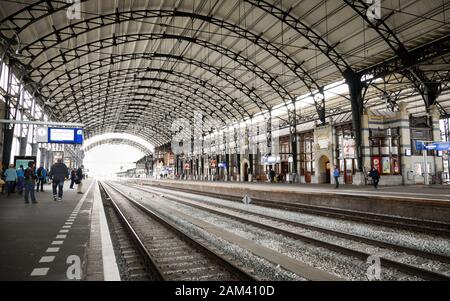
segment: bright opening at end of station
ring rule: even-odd
[[[99,180],[112,179],[116,178],[116,173],[130,169],[135,167],[135,162],[146,155],[143,152],[132,146],[123,144],[123,145],[104,144],[87,151],[85,157],[84,162],[84,166],[90,178],[95,178]]]

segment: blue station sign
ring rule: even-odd
[[[450,142],[439,142],[425,143],[421,141],[416,141],[416,149],[419,150],[431,150],[442,151],[446,151],[450,150]]]
[[[49,126],[48,131],[48,143],[71,144],[82,144],[83,142],[83,129],[79,128],[50,128]]]

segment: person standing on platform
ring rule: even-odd
[[[16,184],[17,180],[17,174],[13,164],[10,164],[9,168],[4,172],[5,177],[7,192],[8,197],[10,194],[14,192],[14,188]]]
[[[36,204],[37,202],[35,197],[35,193],[34,191],[36,183],[36,179],[37,179],[35,171],[35,163],[31,160],[28,164],[28,168],[25,170],[24,175],[25,194],[24,197],[25,203],[28,204],[29,202],[29,195],[31,198],[32,203]]]
[[[269,174],[270,183],[273,183],[275,178],[275,171],[271,168],[270,167]]]
[[[76,177],[76,173],[75,169],[72,169],[70,174],[70,178],[71,182],[70,185],[70,189],[73,189],[74,183],[75,185]]]
[[[61,202],[62,201],[63,193],[63,188],[65,179],[68,177],[68,170],[67,166],[63,163],[62,164],[62,159],[58,159],[56,163],[52,166],[49,174],[52,179],[53,196],[53,200]]]
[[[39,192],[39,187],[41,188],[41,192],[43,192],[43,187],[46,180],[47,175],[47,171],[42,164],[38,169],[37,168],[36,175],[38,180],[37,183],[36,192]]]
[[[3,168],[1,162],[0,165],[0,193],[3,194],[4,192],[4,188],[5,190],[6,183],[4,179],[5,179]]]
[[[336,185],[335,188],[338,189],[339,187],[339,180],[340,172],[338,168],[337,167],[336,165],[334,168],[333,174],[335,181]]]
[[[21,196],[22,194],[24,189],[25,177],[25,171],[23,165],[20,165],[20,166],[16,173],[17,173],[17,186],[18,192]]]
[[[82,166],[78,168],[76,172],[76,176],[77,192],[78,194],[82,194],[83,193],[82,190],[83,172],[82,168],[84,167]]]
[[[369,174],[369,175],[372,179],[373,184],[375,189],[378,189],[378,185],[380,178],[380,174],[378,170],[374,167],[373,167]]]

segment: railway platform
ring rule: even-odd
[[[339,189],[335,189],[333,185],[320,184],[315,186],[298,184],[256,183],[194,181],[174,180],[134,179],[134,181],[143,184],[151,184],[171,188],[177,188],[199,192],[217,194],[225,196],[240,197],[247,195],[253,198],[277,202],[281,201],[323,207],[328,207],[347,210],[352,210],[370,213],[399,216],[410,218],[450,222],[450,186],[443,185],[426,187],[422,185],[412,186],[386,186],[376,189],[370,186],[341,185]]]
[[[99,208],[95,206],[95,192],[97,186],[93,180],[87,180],[83,183],[84,194],[77,194],[76,189],[69,189],[67,181],[64,188],[63,202],[54,202],[52,196],[51,185],[45,185],[44,192],[36,192],[37,204],[25,204],[22,196],[16,193],[8,197],[4,194],[0,195],[0,258],[0,280],[17,281],[37,281],[41,280],[50,281],[79,280],[103,280],[102,252],[107,253],[101,246],[101,232]],[[114,272],[109,274],[114,276]]]

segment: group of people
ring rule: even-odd
[[[70,174],[66,165],[65,165],[60,158],[51,168],[49,173],[42,164],[37,170],[35,167],[35,162],[30,161],[26,169],[25,170],[22,164],[17,171],[13,164],[9,165],[9,168],[4,171],[0,169],[0,175],[2,175],[2,179],[0,182],[2,184],[2,194],[6,186],[7,193],[8,197],[12,193],[14,193],[16,188],[19,194],[24,194],[24,201],[28,204],[30,198],[33,203],[37,203],[35,192],[43,191],[44,183],[47,183],[47,178],[52,179],[53,201],[62,201],[64,181],[68,178],[71,180],[70,189],[73,189],[74,184],[77,184],[77,193],[82,194],[83,166],[76,169],[71,170]]]
[[[268,179],[270,183],[276,183],[274,182],[281,183],[288,179],[287,178],[286,176],[288,173],[288,171],[286,169],[285,171],[278,174],[271,168],[270,168],[267,174]]]
[[[10,164],[8,169],[3,172],[0,168],[0,173],[5,184],[2,187],[2,192],[3,194],[6,187],[8,197],[12,193],[14,193],[17,188],[18,193],[22,195],[24,190],[26,191],[32,188],[30,186],[29,180],[34,179],[37,193],[40,186],[40,191],[43,191],[43,185],[46,181],[47,177],[47,173],[46,169],[42,165],[38,170],[34,170],[34,164],[32,168],[29,164],[25,170],[22,164],[17,171],[12,163]],[[33,190],[35,188],[33,185]]]
[[[369,177],[372,178],[372,184],[373,184],[375,189],[378,189],[379,179],[380,181],[380,174],[378,170],[374,166],[368,174]],[[336,185],[336,189],[340,188],[339,187],[339,180],[340,172],[336,165],[334,168],[333,174],[335,181]]]

